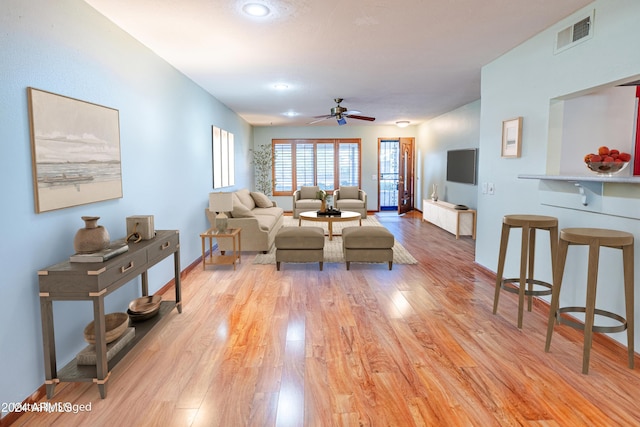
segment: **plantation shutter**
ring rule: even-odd
[[[335,152],[333,143],[318,143],[316,152],[316,164],[317,170],[316,174],[317,180],[317,184],[322,189],[328,191],[333,191],[335,183],[335,167],[334,169],[335,159],[334,152]]]
[[[287,193],[293,191],[293,172],[292,165],[293,167],[292,145],[289,141],[284,143],[273,143],[274,150],[273,175],[275,178],[275,183],[273,193],[283,192]]]

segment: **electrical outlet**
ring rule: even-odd
[[[495,194],[495,190],[494,183],[488,183],[488,193],[489,195],[493,195]]]
[[[482,194],[487,194],[488,190],[488,186],[487,182],[483,182],[481,188],[482,186]]]

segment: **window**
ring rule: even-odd
[[[275,157],[273,172],[275,182],[273,194],[281,196],[291,194],[302,186],[311,186],[316,185],[330,193],[341,185],[349,185],[360,186],[360,139],[322,139],[318,140],[272,140]]]

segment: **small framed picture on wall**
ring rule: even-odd
[[[522,116],[508,120],[504,120],[502,126],[502,144],[501,157],[508,158],[516,158],[521,156],[522,119]]]

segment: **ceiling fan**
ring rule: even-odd
[[[374,121],[376,119],[374,117],[362,116],[360,112],[353,110],[349,110],[346,108],[339,105],[344,100],[341,98],[335,98],[334,100],[338,106],[331,108],[331,114],[327,115],[318,116],[314,116],[317,120],[312,121],[308,124],[314,124],[330,118],[335,117],[339,125],[343,125],[347,123],[346,118],[370,121]]]

